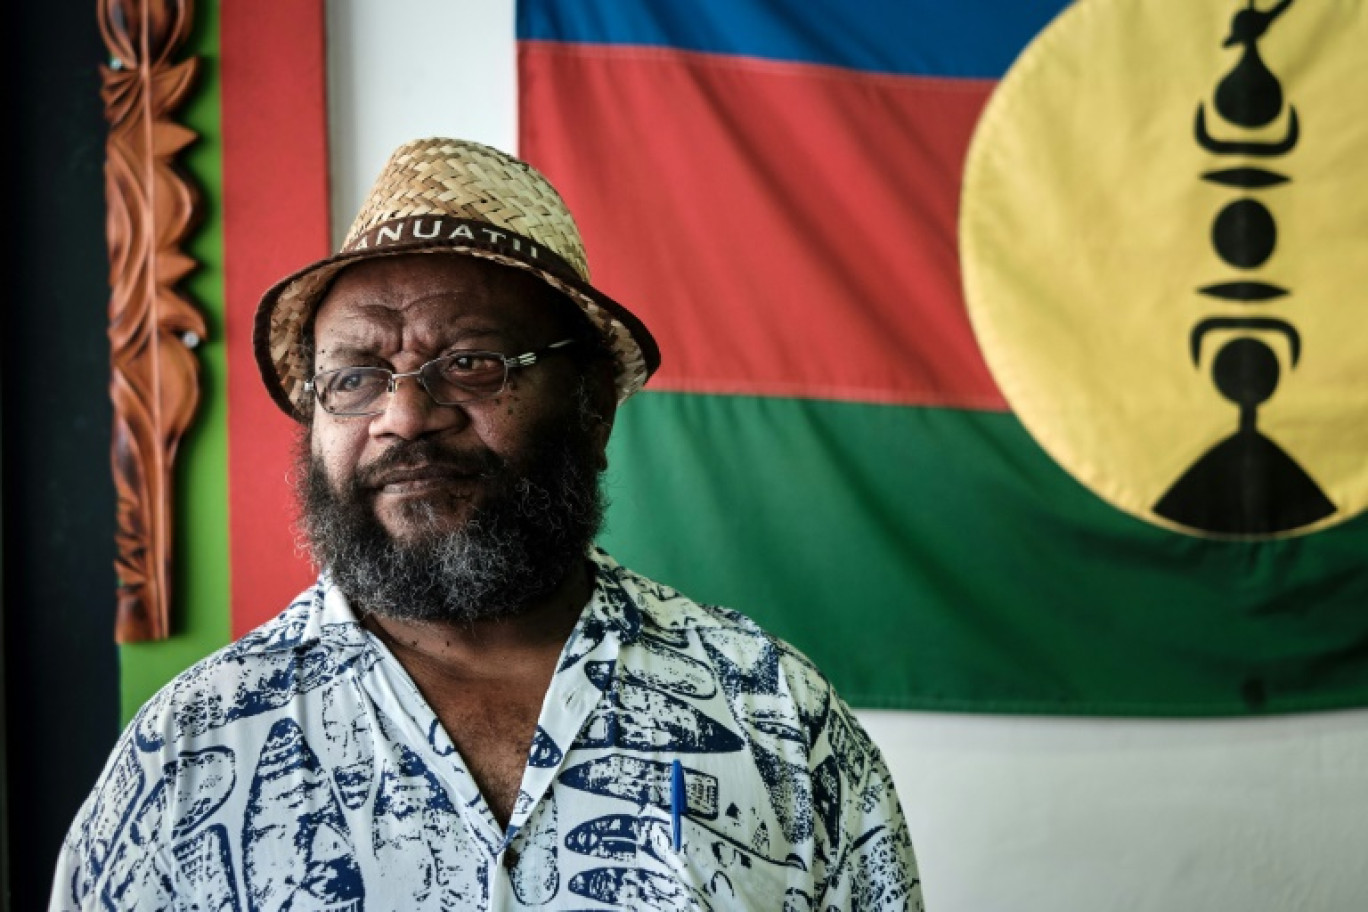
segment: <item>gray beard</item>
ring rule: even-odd
[[[514,479],[507,465],[486,450],[476,458],[491,494],[459,529],[441,532],[444,511],[440,500],[410,503],[406,517],[418,530],[406,540],[394,539],[375,516],[369,492],[355,476],[340,494],[331,486],[321,463],[306,450],[300,454],[300,529],[312,554],[357,611],[403,621],[469,622],[515,616],[537,599],[554,591],[585,556],[601,525],[604,509],[595,454],[590,451],[583,419],[532,456],[527,470]],[[457,459],[433,441],[423,439],[396,446],[367,471],[394,465]]]

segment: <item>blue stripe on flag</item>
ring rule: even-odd
[[[517,0],[517,38],[591,44],[641,45],[837,66],[866,71],[909,75],[1000,79],[1027,43],[1068,3],[1064,0],[850,0],[844,3],[813,0]]]

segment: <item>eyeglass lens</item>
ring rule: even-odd
[[[440,405],[459,404],[497,395],[504,387],[508,369],[503,357],[494,353],[474,352],[460,352],[426,363],[417,374],[429,395]],[[315,380],[321,405],[332,414],[353,415],[377,411],[383,396],[388,393],[395,374],[386,369],[371,367],[349,367],[320,374]]]

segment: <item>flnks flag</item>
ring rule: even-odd
[[[1357,64],[1368,41],[1368,12],[1362,4],[1277,0],[1084,0],[1066,9],[1054,2],[812,4],[801,0],[524,0],[519,4],[521,153],[549,174],[579,217],[599,284],[642,316],[661,342],[664,364],[650,388],[622,409],[613,441],[607,547],[628,564],[701,597],[739,608],[810,653],[854,704],[870,707],[1095,714],[1216,715],[1362,705],[1368,697],[1368,337],[1358,327],[1364,305],[1368,71]]]

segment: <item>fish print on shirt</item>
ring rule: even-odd
[[[863,780],[868,770],[869,761],[872,751],[872,745],[862,731],[852,724],[843,714],[831,713],[826,732],[833,756],[848,782],[858,782]]]
[[[661,761],[640,759],[623,754],[604,756],[566,769],[559,778],[559,782],[572,788],[602,796],[622,799],[639,806],[652,805],[668,811],[671,807],[672,765]],[[711,819],[717,816],[718,778],[686,766],[683,770],[686,795],[686,811],[687,815]]]
[[[813,773],[813,805],[818,820],[822,825],[827,845],[834,851],[839,851],[841,839],[839,817],[842,800],[842,789],[839,771],[835,759],[829,756],[819,764]]]
[[[191,895],[203,898],[198,907],[223,912],[239,912],[238,896],[229,849],[228,837],[224,826],[218,825],[208,828],[194,837],[177,843],[173,849],[179,875],[176,885],[176,895]]]
[[[143,794],[147,777],[137,758],[132,744],[125,743],[112,760],[105,775],[107,785],[97,793],[86,817],[87,822],[77,841],[70,847],[80,862],[72,877],[72,894],[77,902],[82,902],[91,892],[117,846],[127,821]]]
[[[368,714],[355,712],[355,706],[363,704],[350,681],[340,681],[321,692],[321,721],[332,775],[340,800],[350,810],[359,810],[369,797],[374,761],[372,725]]]
[[[573,668],[588,655],[595,651],[605,638],[612,635],[624,642],[633,642],[639,637],[643,623],[642,612],[618,580],[600,572],[597,578],[596,600],[599,611],[583,617],[568,641],[557,669],[558,673]]]
[[[281,708],[293,700],[328,683],[349,670],[353,662],[375,662],[374,652],[362,649],[283,648],[276,643],[284,637],[259,634],[254,639],[241,641],[197,664],[158,695],[136,718],[134,724],[138,746],[144,751],[156,751],[169,742],[177,743],[198,737],[230,723]],[[295,615],[309,607],[309,602],[300,600],[287,613],[286,626],[292,630],[302,625]],[[253,652],[253,662],[245,664],[243,657],[259,647],[260,642],[272,642],[273,651]],[[160,704],[170,704],[170,720],[162,716]],[[231,687],[225,687],[225,679],[232,680]]]
[[[585,664],[585,674],[607,697],[592,714],[576,742],[578,748],[609,747],[648,752],[665,751],[684,753],[724,753],[739,750],[745,745],[735,733],[688,702],[656,687],[637,683],[630,676],[613,681],[614,662]]]
[[[176,760],[164,766],[164,781],[173,784],[173,807],[177,809],[172,831],[173,838],[188,834],[221,807],[236,786],[236,765],[234,752],[227,747],[212,747],[199,751],[180,754]]]
[[[694,821],[688,821],[682,849],[675,849],[672,842],[671,822],[661,817],[644,817],[641,826],[641,846],[646,856],[657,864],[654,871],[688,889],[698,907],[725,910],[769,906],[788,891],[791,881],[807,882],[807,873],[801,860],[792,855],[786,863],[764,858]]]
[[[487,901],[488,857],[483,851],[475,850],[465,832],[464,822],[437,778],[414,752],[395,743],[397,763],[387,759],[382,766],[372,820],[372,841],[380,885],[390,897],[404,897],[396,907],[411,912],[439,912],[452,909],[479,908]]]
[[[700,870],[712,869],[736,876],[764,870],[782,882],[793,871],[806,872],[802,859],[792,855],[785,859],[770,858],[746,845],[697,821],[691,821],[682,851]],[[636,826],[637,840],[647,853],[662,863],[669,863],[677,853],[671,842],[670,822],[661,818],[639,817]]]
[[[508,827],[499,827],[448,734],[403,670],[363,627],[326,577],[270,623],[188,671],[149,702],[123,737],[63,846],[51,912],[156,912],[195,907],[230,912],[371,912],[461,909],[782,909],[818,912],[920,908],[919,884],[891,779],[867,736],[810,661],[735,612],[701,605],[621,568],[597,551],[596,592],[565,646],[529,746],[523,780]],[[682,845],[673,845],[672,762],[683,764]]]
[[[308,743],[298,723],[288,718],[277,721],[267,735],[250,789],[243,825],[244,869],[251,912],[283,912],[297,908],[326,908],[333,912],[362,912],[364,889],[359,868],[351,850],[349,830],[339,802],[332,790],[331,780]]]
[[[577,895],[600,902],[654,912],[675,912],[679,910],[696,910],[711,912],[712,906],[690,888],[664,875],[652,871],[629,867],[603,867],[581,872],[573,876],[569,883],[569,890]]]
[[[620,863],[636,861],[638,851],[643,851],[662,864],[669,865],[676,853],[671,843],[671,823],[664,818],[626,814],[614,814],[590,820],[566,833],[566,849],[586,856]],[[731,878],[744,878],[759,870],[768,870],[770,876],[782,883],[793,870],[804,871],[801,860],[794,857],[784,860],[768,858],[742,843],[695,820],[691,820],[683,849],[688,864],[701,871],[721,872]]]
[[[722,687],[736,717],[743,722],[752,758],[768,792],[769,802],[786,841],[798,843],[808,840],[813,832],[811,777],[808,761],[814,732],[828,708],[824,700],[805,714],[794,707],[788,682],[792,666],[781,667],[781,650],[773,640],[752,635],[744,628],[701,631],[704,647],[718,671]],[[801,690],[806,693],[813,690],[800,666],[796,667]]]
[[[559,857],[557,841],[559,831],[554,793],[550,793],[528,828],[519,831],[509,851],[515,853],[515,861],[508,875],[515,896],[522,905],[535,907],[548,903],[558,892],[560,884]]]
[[[554,768],[559,766],[563,757],[563,753],[560,748],[540,724],[536,729],[529,753],[528,766],[538,768]]]
[[[716,693],[717,688],[710,669],[703,663],[691,658],[657,639],[643,636],[639,643],[649,654],[653,666],[646,668],[628,668],[622,670],[623,680],[628,683],[689,699],[707,700]],[[601,690],[607,690],[614,673],[616,662],[585,662],[584,673]]]
[[[170,909],[173,899],[173,885],[169,876],[157,867],[155,856],[157,829],[166,812],[167,802],[167,789],[165,781],[159,781],[139,807],[125,831],[105,873],[101,898],[103,908],[112,910],[132,907],[135,902],[155,910]]]
[[[570,851],[590,857],[618,862],[629,862],[635,860],[641,822],[641,818],[635,814],[613,814],[591,819],[571,829],[564,838],[565,847]]]
[[[899,861],[898,845],[905,836],[885,827],[879,827],[861,836],[854,844],[856,859],[847,867],[850,872],[852,907],[858,909],[874,909],[905,901],[912,897],[919,883],[907,875]]]

